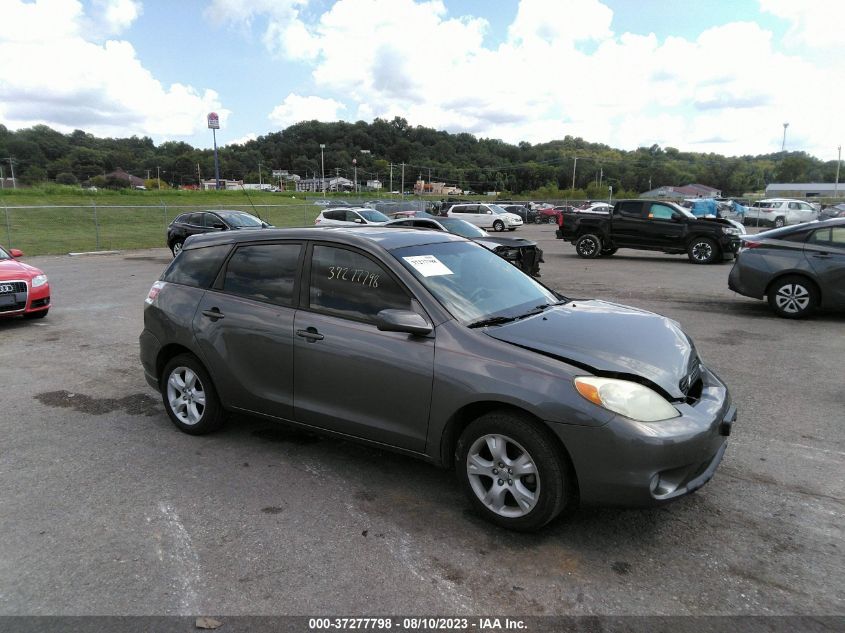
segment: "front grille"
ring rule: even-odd
[[[23,281],[0,281],[0,295],[15,293],[27,293],[27,284]]]
[[[26,281],[14,280],[12,281],[0,281],[0,313],[5,313],[19,311],[25,309],[28,295],[28,287]],[[7,302],[9,297],[12,297],[12,303]]]

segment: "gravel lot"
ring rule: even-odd
[[[164,249],[99,256],[28,258],[50,275],[55,307],[43,322],[0,321],[0,534],[0,614],[521,614],[842,614],[845,582],[845,477],[844,315],[826,314],[800,323],[777,319],[764,303],[738,296],[726,288],[730,265],[692,266],[684,257],[623,250],[610,259],[580,260],[570,245],[554,239],[554,226],[526,226],[516,234],[538,239],[545,251],[543,281],[570,296],[607,299],[653,310],[677,319],[694,338],[705,361],[728,382],[740,413],[724,462],[713,480],[699,492],[664,508],[651,510],[585,509],[535,535],[511,534],[471,515],[450,473],[401,456],[294,432],[261,420],[234,417],[223,432],[197,439],[178,432],[167,419],[157,394],[146,386],[137,356],[144,296],[171,257]]]

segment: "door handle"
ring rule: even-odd
[[[213,309],[201,311],[203,315],[209,318],[213,321],[224,318],[225,315],[217,308],[211,308]]]
[[[296,335],[307,339],[311,342],[324,339],[324,335],[320,334],[315,328],[311,327],[304,330],[297,330]]]
[[[827,259],[831,257],[830,253],[824,252],[823,253],[819,253],[811,255],[815,258],[823,259]]]

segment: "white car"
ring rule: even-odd
[[[347,208],[341,207],[323,210],[317,217],[315,221],[315,225],[382,225],[391,220],[387,216],[376,210],[367,208]]]
[[[777,198],[759,200],[748,207],[743,221],[746,226],[772,226],[777,228],[787,225],[792,225],[812,221],[818,219],[818,211],[810,204],[800,200]]]
[[[496,231],[513,231],[523,224],[522,217],[508,212],[499,205],[487,203],[463,203],[451,206],[447,213],[447,217],[456,217],[464,220],[481,228],[491,228]]]
[[[608,203],[600,202],[594,202],[596,203],[591,203],[582,207],[576,208],[573,210],[576,212],[598,213],[609,214],[613,211],[613,205]]]

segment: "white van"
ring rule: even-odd
[[[496,231],[513,231],[524,223],[518,215],[508,212],[499,205],[484,203],[463,203],[454,205],[447,211],[447,216],[460,218],[481,228],[491,228]]]

